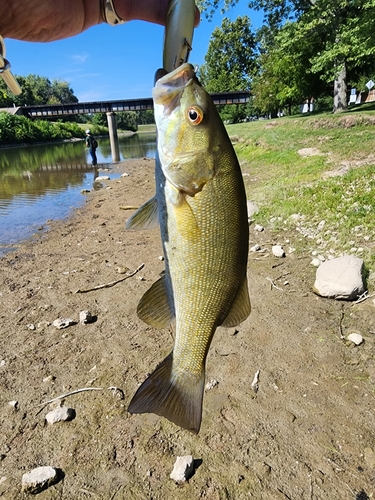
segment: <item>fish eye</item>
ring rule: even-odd
[[[201,123],[203,119],[203,111],[197,106],[193,106],[189,108],[188,109],[187,114],[189,121],[192,125],[197,125]]]

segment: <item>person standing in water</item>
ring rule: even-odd
[[[90,131],[91,130],[86,130],[86,147],[89,151],[92,159],[92,165],[95,166],[97,165],[97,161],[96,150],[98,145],[96,140],[92,135]]]

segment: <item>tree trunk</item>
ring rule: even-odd
[[[347,110],[348,105],[347,102],[347,96],[346,73],[346,64],[344,60],[343,62],[336,64],[337,70],[336,77],[334,83],[334,99],[333,112],[336,113],[341,112]]]

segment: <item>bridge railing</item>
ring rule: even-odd
[[[152,98],[141,98],[137,99],[133,99],[109,101],[70,103],[68,104],[44,105],[38,105],[22,106],[22,114],[32,117],[39,118],[45,117],[64,116],[80,114],[106,113],[111,112],[148,110],[153,109],[153,102]],[[210,94],[215,105],[220,105],[243,104],[249,102],[250,93],[245,91],[233,91],[235,92],[216,93]]]

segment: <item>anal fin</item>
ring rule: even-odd
[[[231,308],[231,309],[222,324],[222,326],[227,327],[233,327],[239,324],[245,320],[249,315],[251,311],[250,297],[249,296],[247,279],[246,276],[239,290]]]

